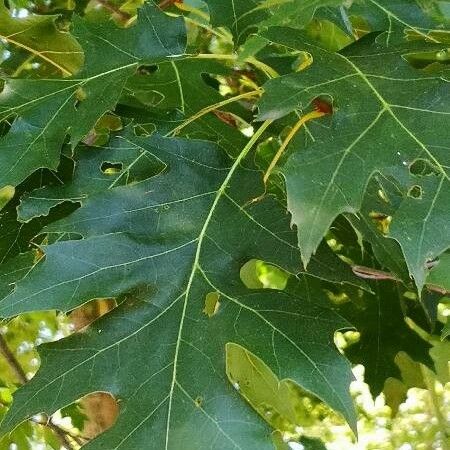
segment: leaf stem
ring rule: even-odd
[[[205,24],[203,24],[185,15],[184,20],[194,25],[204,29],[211,33],[212,34],[222,39],[228,39],[229,38],[217,30]]]
[[[196,59],[210,59],[229,60],[237,60],[237,56],[234,54],[229,54],[209,53],[202,53],[198,54],[194,54],[189,56]]]
[[[254,57],[247,57],[244,61],[249,64],[260,70],[269,78],[275,78],[279,76],[278,72],[274,69],[268,65],[259,60]],[[198,59],[214,59],[223,60],[238,61],[238,55],[234,54],[226,54],[206,53],[201,54],[191,55],[191,57]]]
[[[209,20],[209,15],[206,13],[197,8],[191,6],[179,1],[176,1],[172,3],[174,3],[176,7],[182,11],[191,13],[197,16],[202,19],[210,21]]]
[[[231,97],[222,101],[206,107],[202,109],[190,117],[181,124],[168,133],[167,136],[174,136],[178,134],[181,130],[191,123],[204,115],[217,109],[228,104],[238,101],[242,99],[253,97],[262,93],[262,89],[258,89],[251,91]]]
[[[274,69],[270,66],[260,61],[254,57],[248,57],[245,61],[250,64],[254,66],[258,69],[262,71],[268,78],[275,78],[279,77],[279,73]]]
[[[325,112],[315,110],[306,114],[300,118],[291,130],[285,139],[282,143],[276,154],[272,160],[263,178],[264,184],[266,184],[272,172],[280,158],[284,152],[286,148],[296,134],[305,123],[316,118],[319,118],[326,114]]]

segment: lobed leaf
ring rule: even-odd
[[[340,53],[332,54],[306,41],[301,33],[292,30],[273,28],[264,35],[268,40],[292,49],[311,52],[315,63],[305,71],[284,76],[266,83],[264,95],[259,103],[260,119],[275,119],[297,109],[305,109],[316,97],[329,96],[333,104],[333,114],[329,120],[322,118],[323,132],[317,136],[314,144],[293,155],[283,169],[288,193],[288,207],[298,228],[298,236],[303,260],[306,265],[335,217],[344,212],[355,213],[359,210],[367,184],[374,173],[390,171],[392,167],[405,171],[418,160],[425,160],[435,168],[436,177],[417,180],[422,190],[422,198],[407,198],[404,204],[393,218],[391,235],[400,242],[409,270],[420,291],[424,284],[427,261],[437,256],[450,245],[450,231],[442,218],[449,215],[450,186],[448,169],[448,156],[442,145],[446,138],[449,109],[449,83],[444,72],[430,73],[414,69],[406,60],[404,56],[427,49],[439,52],[439,45],[416,43],[386,49],[373,35],[360,40]],[[441,233],[438,240],[436,233],[438,227]],[[408,217],[401,211],[406,208]]]
[[[143,448],[150,432],[157,448],[178,448],[181,441],[191,448],[204,448],[215,442],[222,448],[268,448],[267,430],[234,393],[225,373],[225,346],[229,341],[242,345],[263,359],[280,378],[290,378],[340,412],[354,428],[355,416],[348,388],[352,377],[349,364],[333,345],[333,332],[350,325],[330,309],[280,291],[250,290],[239,280],[240,269],[245,262],[255,258],[270,262],[295,275],[300,272],[300,255],[284,209],[271,197],[255,204],[250,201],[261,193],[259,172],[242,168],[240,164],[253,143],[265,129],[259,130],[234,163],[230,163],[225,153],[213,144],[202,141],[136,136],[129,130],[110,144],[114,152],[141,151],[167,166],[163,173],[136,183],[95,192],[73,214],[44,228],[47,233],[78,234],[82,239],[62,241],[43,247],[45,256],[0,304],[0,313],[4,318],[30,310],[55,309],[67,311],[96,298],[125,297],[117,309],[101,318],[85,332],[42,348],[42,367],[34,379],[20,390],[2,426],[3,433],[38,411],[50,413],[88,393],[98,391],[109,391],[120,401],[121,411],[116,426],[88,444],[85,448]],[[303,274],[318,279],[335,276],[334,266],[341,264],[335,257],[328,272],[323,263],[319,264],[320,273]],[[218,303],[213,310],[206,308],[212,292]]]

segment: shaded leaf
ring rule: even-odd
[[[67,77],[77,72],[83,63],[83,52],[80,46],[74,38],[68,33],[59,31],[55,25],[56,16],[41,16],[33,14],[23,18],[13,17],[2,1],[0,4],[0,38],[13,46],[17,47],[26,52],[28,57],[33,57],[37,62],[49,64],[63,75]]]
[[[93,195],[72,215],[45,228],[47,232],[77,233],[83,239],[62,241],[43,247],[46,259],[34,268],[0,304],[0,315],[7,316],[38,309],[72,309],[94,298],[127,297],[123,303],[90,326],[89,331],[41,348],[42,367],[34,379],[17,392],[12,408],[2,425],[4,431],[12,428],[25,418],[39,411],[53,411],[94,390],[110,392],[120,400],[121,410],[116,426],[90,443],[86,448],[138,448],[144,446],[150,431],[156,447],[179,448],[179,442],[189,442],[189,448],[203,448],[217,439],[221,448],[269,448],[268,432],[233,391],[225,372],[225,346],[228,341],[243,345],[271,366],[280,378],[290,378],[343,414],[354,428],[354,409],[347,389],[352,378],[349,365],[334,347],[333,332],[348,325],[336,313],[280,291],[248,290],[240,280],[239,271],[244,262],[254,258],[264,260],[294,274],[300,272],[300,257],[288,219],[280,205],[270,197],[259,203],[248,203],[260,193],[260,173],[238,165],[252,144],[247,145],[233,165],[215,145],[201,141],[162,138],[158,136],[139,138],[129,133],[114,140],[111,147],[140,148],[162,161],[167,167],[163,173],[153,178]],[[221,302],[213,315],[204,314],[205,298],[212,292],[218,293]],[[56,400],[51,394],[56,388],[60,393]],[[264,126],[253,139],[262,133]]]
[[[353,364],[363,364],[365,368],[365,380],[369,385],[373,394],[376,395],[382,391],[386,379],[390,377],[400,378],[400,372],[396,362],[396,357],[399,352],[404,352],[415,361],[432,365],[429,353],[430,345],[419,337],[409,326],[405,321],[404,311],[401,306],[401,298],[395,285],[388,281],[379,281],[374,284],[373,288],[375,295],[366,294],[360,299],[342,305],[339,309],[340,313],[350,321],[361,335],[359,342],[351,345],[344,351]]]

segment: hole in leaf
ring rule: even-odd
[[[251,259],[241,267],[240,274],[241,280],[248,289],[269,289],[284,290],[286,286],[289,277],[288,273],[277,267],[260,260],[255,259]]]
[[[410,197],[416,199],[421,199],[422,197],[422,190],[421,186],[417,185],[413,185],[415,186],[410,187],[407,194]]]
[[[406,61],[412,66],[418,69],[433,69],[433,66],[436,66],[436,70],[443,65],[447,65],[450,64],[450,48],[443,48],[437,51],[419,52],[409,54],[403,56]]]
[[[390,202],[388,197],[386,193],[383,189],[379,188],[377,192],[378,197],[386,203],[388,203]]]
[[[83,437],[89,440],[93,439],[113,426],[117,419],[119,412],[119,407],[118,402],[111,394],[104,392],[96,392],[88,395],[79,400],[78,404],[85,418],[80,433]]]
[[[371,218],[373,222],[382,233],[386,235],[389,231],[389,227],[392,220],[392,217],[383,213],[373,211],[369,213],[369,217]]]
[[[324,114],[329,115],[333,113],[333,106],[331,97],[327,96],[319,96],[321,97],[316,97],[313,101],[313,105],[316,111],[320,112]]]
[[[14,186],[9,185],[3,186],[5,187],[0,188],[0,210],[13,198],[15,193],[15,189]]]
[[[215,315],[218,311],[220,306],[219,297],[220,299],[220,294],[217,292],[211,292],[206,295],[205,300],[205,305],[203,311],[203,313],[207,315],[210,318]]]
[[[346,303],[350,301],[350,300],[346,292],[340,290],[336,291],[332,291],[331,289],[325,289],[324,291],[330,301],[331,302],[335,305],[341,305]]]
[[[199,396],[198,395],[194,401],[195,405],[199,408],[201,408],[204,400],[203,397]]]
[[[313,64],[313,57],[310,53],[305,51],[301,51],[298,56],[298,57],[292,66],[293,70],[297,72],[300,71],[304,70]]]
[[[291,380],[284,379],[280,380],[265,362],[247,349],[238,344],[230,342],[226,344],[226,375],[233,386],[261,417],[275,429],[281,429],[294,434],[293,438],[297,437],[299,427],[304,426],[311,420],[311,411],[316,408],[323,408],[337,418],[335,413],[318,399],[305,391]]]
[[[105,114],[97,121],[95,125],[95,129],[99,132],[119,131],[123,127],[121,118],[115,115],[111,114]]]
[[[116,307],[117,303],[115,299],[102,298],[92,300],[88,303],[72,311],[69,316],[70,321],[72,324],[75,331],[78,331],[84,329],[93,322]]]
[[[141,65],[143,66],[139,66],[137,70],[137,74],[140,75],[146,76],[150,75],[154,73],[158,70],[158,66],[156,65]]]
[[[439,175],[439,170],[433,165],[428,161],[423,159],[417,159],[410,165],[409,170],[412,175],[420,176]]]
[[[87,97],[87,92],[82,88],[80,87],[76,90],[75,95],[75,99],[76,99],[74,107],[75,107],[77,110],[82,101],[83,102]]]
[[[450,63],[450,48],[446,48],[436,52],[436,60],[442,63]]]
[[[215,90],[219,90],[220,84],[220,83],[215,77],[208,73],[202,73],[201,76],[202,80],[209,86],[215,89]]]
[[[121,172],[123,168],[123,164],[121,163],[103,162],[101,166],[101,170],[104,174],[109,175],[114,175]]]

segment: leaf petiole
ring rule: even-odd
[[[168,133],[167,136],[174,136],[178,134],[181,130],[191,123],[204,115],[217,109],[228,104],[238,101],[242,99],[253,97],[261,94],[264,91],[260,88],[255,90],[234,96],[204,108],[199,111],[190,117],[188,119]]]
[[[302,116],[297,122],[291,130],[281,145],[271,162],[263,178],[264,184],[266,184],[273,170],[284,152],[286,148],[297,133],[303,125],[309,121],[314,119],[319,118],[327,114],[326,112],[314,110]]]

